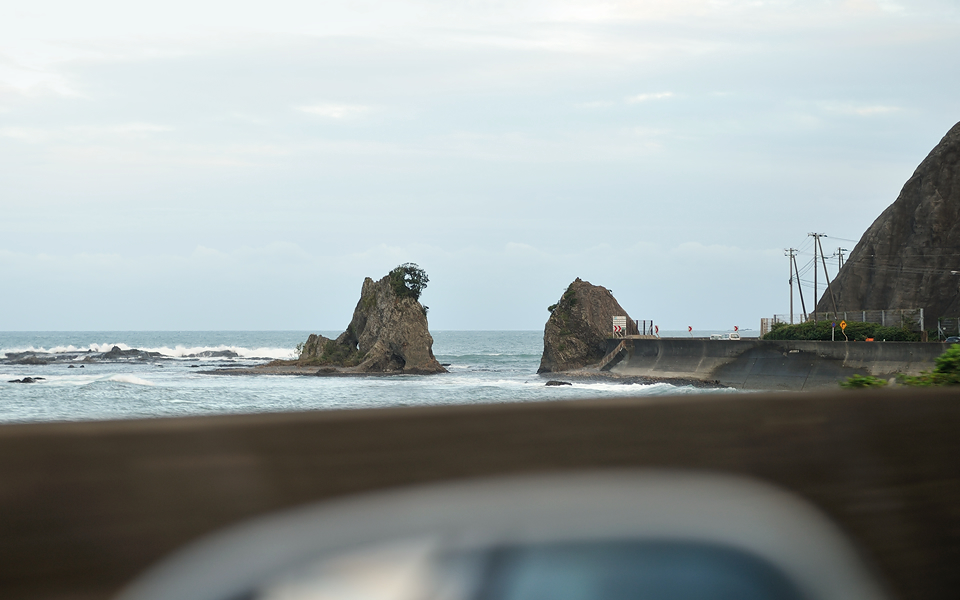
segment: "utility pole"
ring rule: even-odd
[[[849,251],[846,249],[838,247],[837,251],[838,259],[838,268],[842,269],[843,263],[844,254],[843,253]],[[839,270],[838,273],[839,275]]]
[[[797,264],[795,255],[792,256],[794,271],[798,285],[798,290],[800,295],[801,305],[803,313],[804,322],[808,321],[807,320],[807,313],[805,308],[805,304],[802,291],[802,285],[800,285],[800,278]]]
[[[807,235],[815,238],[814,247],[814,299],[813,297],[814,305],[814,321],[817,322],[818,285],[817,270],[818,270],[817,261],[818,256],[817,253],[819,238],[821,234],[812,232]]]
[[[794,255],[797,249],[790,248],[784,249],[785,255],[789,257],[789,263],[788,267],[789,273],[790,299],[789,306],[790,304],[790,324],[794,325],[793,286],[794,277],[793,279]]]
[[[834,312],[834,319],[836,319],[838,314],[837,306],[835,296],[832,291],[829,277],[827,273],[826,263],[821,243],[820,242],[820,237],[828,237],[824,234],[816,234],[815,237],[816,244],[820,247],[820,255],[823,262],[824,277],[825,277],[827,284],[828,292],[830,295]]]

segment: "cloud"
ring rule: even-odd
[[[32,143],[41,143],[51,138],[50,132],[39,128],[29,127],[5,127],[0,129],[0,136],[18,140],[23,142]]]
[[[575,105],[578,108],[594,109],[599,108],[607,108],[612,106],[616,103],[609,101],[591,101],[589,102],[579,103]]]
[[[8,127],[0,128],[0,136],[35,144],[53,141],[64,143],[81,143],[92,138],[139,138],[149,134],[171,131],[172,127],[148,123],[138,123],[134,122],[111,125],[84,125],[63,127],[59,128],[53,127],[42,128],[34,127]]]
[[[68,128],[69,131],[93,135],[108,135],[131,136],[138,136],[146,134],[172,131],[171,127],[149,123],[137,122],[112,125],[100,126],[76,126]]]
[[[670,98],[675,95],[671,92],[660,92],[656,93],[642,93],[628,98],[627,103],[638,103],[652,100],[656,100]]]
[[[0,54],[0,96],[16,96],[20,99],[33,99],[50,94],[68,97],[84,97],[81,93],[69,85],[67,79],[63,74],[52,71],[47,65],[41,66],[22,65]]]
[[[298,107],[300,111],[310,114],[332,119],[345,119],[358,117],[369,111],[369,107],[361,105],[339,104],[318,104],[318,105]]]
[[[893,113],[902,110],[901,107],[885,105],[861,105],[850,103],[831,103],[821,103],[820,106],[824,111],[838,114],[862,116],[866,117],[875,116]]]

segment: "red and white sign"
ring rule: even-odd
[[[613,332],[614,336],[619,337],[624,337],[627,324],[626,316],[613,316],[612,319]]]
[[[735,326],[734,329],[735,332],[739,331],[739,330],[738,326]]]

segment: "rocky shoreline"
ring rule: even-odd
[[[662,383],[677,386],[688,386],[700,389],[727,389],[731,386],[722,385],[719,381],[706,381],[692,378],[658,377],[625,375],[587,368],[557,373],[546,373],[536,374],[543,380],[545,385],[555,386],[591,383],[616,383],[624,385],[638,384],[647,385]],[[270,363],[249,367],[231,367],[197,372],[201,374],[229,376],[246,376],[255,375],[321,377],[349,377],[392,376],[410,374],[397,371],[391,372],[366,372],[348,368],[326,366],[322,367],[297,365],[295,361],[274,361]]]
[[[99,351],[91,349],[56,352],[37,351],[7,352],[0,360],[0,365],[33,366],[39,367],[64,366],[68,369],[80,369],[99,364],[112,364],[151,363],[161,368],[173,361],[181,361],[187,359],[219,359],[217,363],[238,364],[237,368],[257,368],[256,362],[271,360],[266,357],[243,358],[237,352],[230,350],[210,350],[178,356],[165,355],[159,352],[142,350],[135,348],[124,350],[114,345],[109,351]],[[46,378],[34,375],[7,381],[7,383],[36,383]],[[215,364],[208,363],[204,365],[191,363],[190,368],[211,367]]]
[[[646,385],[662,383],[678,386],[688,386],[700,389],[727,389],[731,387],[721,384],[718,380],[708,381],[692,378],[662,377],[625,375],[588,368],[584,369],[557,373],[544,373],[538,374],[545,379],[550,378],[555,381],[566,383],[609,383],[613,382],[625,385],[636,384]],[[564,380],[572,380],[568,382]]]
[[[238,353],[231,350],[206,351],[180,356],[171,356],[156,352],[140,350],[135,348],[124,350],[117,346],[113,346],[109,351],[79,350],[59,352],[27,351],[19,352],[8,352],[0,360],[0,364],[19,365],[37,365],[66,364],[83,368],[84,364],[105,362],[110,363],[165,361],[181,359],[214,358],[234,359],[241,357]],[[265,358],[254,358],[248,360],[268,360]]]
[[[298,376],[354,377],[369,376],[391,376],[409,374],[402,371],[367,372],[348,367],[307,365],[297,364],[297,361],[273,361],[262,365],[227,367],[210,370],[196,371],[200,374],[234,376],[249,375]]]

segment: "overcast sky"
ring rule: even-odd
[[[417,262],[431,277],[424,295],[433,329],[540,329],[563,290],[576,276],[609,288],[634,319],[655,319],[663,329],[759,328],[759,318],[788,312],[787,247],[809,246],[807,232],[826,232],[825,251],[849,248],[896,195],[917,165],[960,117],[960,6],[955,0],[749,1],[379,1],[167,1],[161,2],[5,0],[0,12],[0,330],[257,329],[342,330],[349,321],[364,277],[380,278],[400,262]]]

